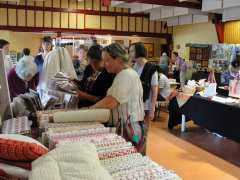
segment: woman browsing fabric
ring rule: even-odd
[[[102,99],[106,96],[108,88],[111,86],[114,78],[114,74],[112,74],[108,73],[104,67],[104,62],[102,58],[102,49],[100,45],[92,45],[94,46],[90,47],[87,53],[87,57],[89,64],[86,68],[84,72],[83,79],[80,81],[75,80],[78,84],[79,88],[78,95],[80,100],[79,105],[80,109],[82,107],[88,107],[94,104],[98,101]]]
[[[109,89],[106,97],[91,107],[92,109],[97,108],[105,108],[113,110],[113,125],[117,128],[117,133],[123,137],[127,140],[132,142],[136,147],[139,152],[142,152],[144,145],[143,129],[144,123],[144,118],[143,95],[143,91],[142,87],[141,82],[137,73],[128,65],[129,61],[128,56],[126,52],[120,45],[116,44],[111,44],[103,49],[103,53],[102,55],[105,65],[106,70],[110,73],[115,73],[116,76],[112,85]]]
[[[23,94],[29,91],[29,89],[31,89],[36,90],[38,83],[39,77],[37,73],[37,68],[36,64],[35,64],[32,56],[23,56],[18,62],[16,66],[9,71],[8,76],[8,82],[11,99],[12,100],[15,96],[16,98],[19,94]]]

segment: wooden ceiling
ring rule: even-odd
[[[152,4],[168,6],[183,7],[197,9],[201,9],[202,5],[202,0],[122,0],[120,1],[125,1],[126,3],[130,3],[134,2],[141,3]]]

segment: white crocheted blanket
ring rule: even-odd
[[[29,180],[88,180],[112,180],[111,176],[105,168],[100,163],[96,149],[94,145],[90,143],[76,142],[64,145],[57,148],[40,158],[33,162],[32,167],[32,171]]]

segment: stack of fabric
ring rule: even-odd
[[[57,105],[63,105],[59,107],[64,108],[76,108],[78,104],[78,99],[77,92],[78,88],[68,75],[62,72],[58,72],[52,77],[48,84],[47,88],[41,92],[41,99],[48,101],[48,98],[51,97],[55,97],[57,100]]]
[[[14,117],[24,116],[28,116],[32,113],[42,110],[43,110],[43,107],[40,99],[38,95],[38,94],[33,91],[31,91],[28,93],[22,94],[17,97],[14,98],[12,104],[11,102],[11,106],[13,113]]]
[[[105,167],[111,176],[115,179],[127,180],[128,179],[139,179],[148,180],[158,179],[173,180],[177,180],[182,179],[173,172],[162,167],[155,163],[147,157],[143,157],[142,155],[138,153],[134,147],[130,142],[126,142],[123,138],[112,132],[112,128],[107,128],[100,124],[96,123],[55,123],[57,124],[51,123],[46,128],[47,132],[46,133],[50,149],[77,142],[85,142],[94,144],[96,148],[101,165]]]
[[[31,133],[31,128],[32,122],[28,120],[28,117],[24,116],[22,117],[20,117],[11,119],[4,121],[2,128],[2,133],[5,134],[21,134],[30,135]]]
[[[72,80],[71,82],[71,78],[64,73],[60,72],[56,73],[54,77],[50,80],[52,80],[51,84],[53,89],[57,90],[72,94],[76,94],[76,92],[78,88],[73,82]]]
[[[0,179],[27,179],[29,176],[32,167],[31,164],[34,160],[38,159],[41,156],[47,153],[48,153],[48,149],[37,141],[29,137],[21,135],[9,134],[0,134]]]

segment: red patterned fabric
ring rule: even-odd
[[[0,177],[8,175],[4,172],[4,171],[0,169]]]
[[[32,166],[31,168],[31,162],[26,162],[16,161],[12,161],[1,159],[0,158],[0,163],[1,163],[9,165],[14,166],[28,170],[31,170]]]
[[[32,161],[45,154],[49,151],[47,150],[39,145],[38,145],[34,143],[25,142],[7,139],[4,139],[0,138],[0,158],[5,160],[20,161]]]

